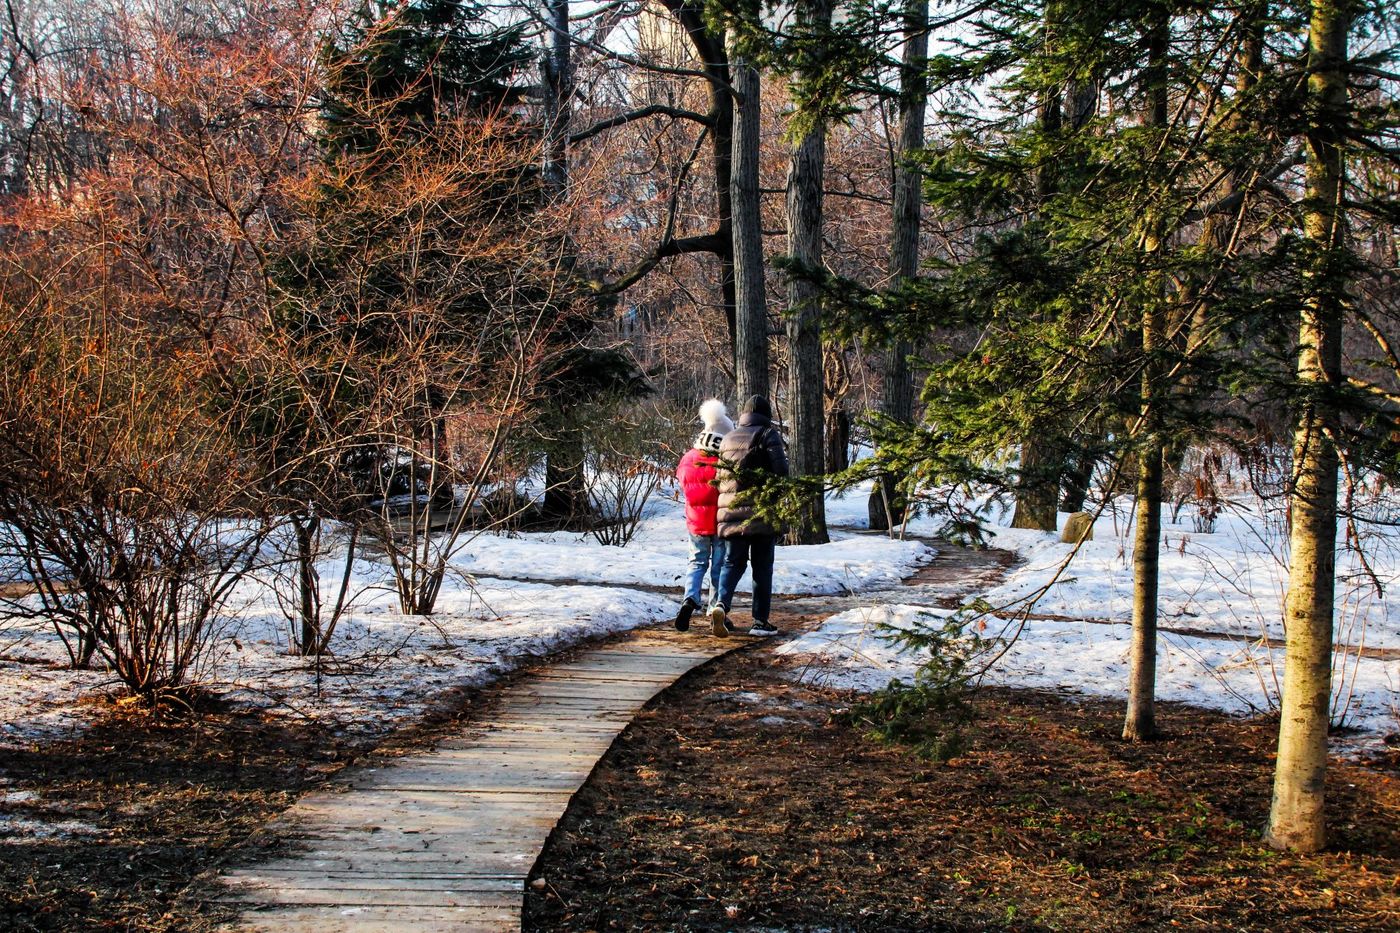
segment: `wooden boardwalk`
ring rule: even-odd
[[[614,739],[648,700],[693,668],[748,641],[742,638],[714,639],[702,623],[686,635],[653,629],[635,634],[526,675],[508,688],[484,720],[439,747],[360,772],[343,791],[312,794],[285,813],[273,827],[306,849],[298,855],[232,872],[224,879],[244,913],[232,929],[270,933],[293,931],[364,933],[520,930],[525,880],[559,817]]]

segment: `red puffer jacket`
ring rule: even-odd
[[[718,487],[714,483],[718,461],[717,456],[692,447],[682,458],[677,470],[677,477],[681,484],[685,502],[685,514],[688,531],[694,535],[714,536],[717,532]]]

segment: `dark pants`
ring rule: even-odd
[[[768,621],[771,599],[776,539],[772,536],[738,536],[727,539],[727,548],[723,570],[720,581],[719,602],[728,612],[737,585],[751,559],[753,572],[752,616],[755,621]]]

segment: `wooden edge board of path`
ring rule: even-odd
[[[644,704],[690,670],[749,641],[743,638],[720,639],[707,635],[648,628],[526,674],[504,688],[484,719],[434,748],[353,773],[345,787],[308,794],[269,827],[303,849],[295,855],[228,872],[221,880],[243,913],[230,930],[264,933],[409,933],[520,930],[525,881],[557,821],[604,753]]]

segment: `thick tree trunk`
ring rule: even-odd
[[[1051,532],[1057,531],[1057,511],[1059,496],[1059,479],[1064,451],[1063,445],[1050,440],[1041,432],[1046,429],[1045,423],[1037,420],[1021,443],[1019,477],[1015,494],[1015,507],[1011,527]]]
[[[541,507],[542,515],[566,527],[583,527],[591,511],[584,481],[582,438],[571,433],[567,436],[556,438],[546,457],[546,487]]]
[[[738,100],[733,137],[733,154],[731,184],[732,229],[736,302],[735,319],[735,365],[738,399],[743,400],[754,394],[769,395],[767,315],[760,193],[760,167],[759,163],[761,86],[758,70],[740,55],[731,54],[732,83]]]
[[[904,10],[904,41],[899,108],[900,132],[894,178],[890,270],[893,288],[918,275],[922,204],[921,190],[922,174],[913,157],[924,145],[927,92],[928,0],[908,0]],[[882,372],[881,413],[888,418],[905,423],[913,423],[913,382],[908,360],[915,348],[905,340],[898,340],[887,350]],[[883,474],[872,491],[868,505],[869,527],[879,530],[891,528],[904,520],[905,506],[897,492],[897,478]]]
[[[1311,126],[1306,134],[1307,162],[1303,229],[1312,251],[1312,263],[1305,282],[1307,296],[1301,309],[1298,379],[1310,392],[1295,428],[1289,580],[1285,609],[1286,659],[1273,797],[1266,838],[1275,847],[1310,853],[1326,844],[1325,785],[1331,680],[1338,454],[1328,433],[1336,417],[1330,394],[1341,385],[1341,337],[1344,289],[1342,256],[1346,218],[1342,200],[1345,170],[1342,144],[1348,117],[1346,74],[1351,7],[1345,0],[1319,0],[1312,6],[1308,59]]]
[[[788,309],[787,328],[790,375],[791,464],[793,476],[818,477],[824,474],[825,460],[824,429],[824,368],[820,322],[820,289],[802,274],[806,271],[816,272],[822,265],[823,193],[827,127],[825,120],[818,120],[791,149],[786,191],[786,215],[789,257],[800,266],[799,274],[789,277],[787,289]],[[819,494],[808,497],[794,532],[796,544],[818,544],[828,542],[823,497]],[[803,0],[797,12],[800,27],[809,30],[830,24],[832,8],[830,0]]]
[[[734,102],[730,86],[730,68],[723,35],[710,28],[702,0],[662,0],[662,4],[672,13],[687,35],[695,51],[700,67],[708,78],[710,101],[709,117],[712,122],[710,134],[711,156],[713,162],[717,243],[715,251],[720,266],[719,287],[721,304],[731,342],[737,338],[735,268],[733,247],[731,194],[734,118]]]

